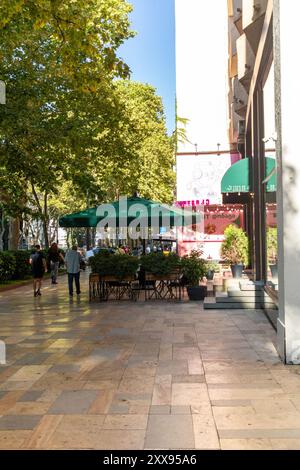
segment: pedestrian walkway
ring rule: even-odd
[[[127,301],[89,304],[87,294],[69,301],[67,293],[66,278],[59,278],[59,286],[48,286],[41,298],[33,298],[31,289],[27,287],[0,294],[0,337],[7,345],[7,366],[0,366],[0,449],[300,449],[300,367],[286,367],[280,361],[274,348],[275,332],[261,311],[204,311],[200,303],[136,302]],[[81,290],[87,293],[87,278]]]

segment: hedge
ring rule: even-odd
[[[89,259],[89,263],[92,269],[92,272],[100,274],[102,276],[114,276],[119,279],[123,279],[129,276],[134,276],[138,268],[139,264],[139,260],[136,258],[129,255],[124,254],[111,254],[108,252],[100,252]]]
[[[2,281],[3,282],[8,281],[12,279],[15,271],[16,269],[16,259],[14,255],[12,253],[8,252],[0,252],[0,282]]]
[[[26,251],[0,251],[0,282],[6,282],[13,279],[16,280],[21,280],[25,278],[31,274],[31,267],[29,262],[30,256],[30,252]]]
[[[143,255],[141,258],[141,265],[145,272],[160,276],[167,275],[173,271],[180,267],[181,261],[178,255],[173,253],[166,255],[162,253],[152,253],[148,255]]]
[[[16,261],[16,265],[15,270],[13,274],[13,279],[17,280],[21,279],[20,280],[25,278],[31,274],[32,270],[30,263],[29,263],[31,252],[27,251],[11,251],[10,253],[13,255]]]

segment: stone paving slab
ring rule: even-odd
[[[79,390],[72,391],[63,391],[53,404],[49,410],[49,414],[85,414],[97,396],[97,391]]]
[[[286,449],[300,450],[300,367],[285,366],[280,362],[275,348],[276,336],[269,322],[261,311],[204,311],[201,303],[184,301],[180,303],[154,302],[113,302],[89,304],[87,296],[87,274],[82,277],[82,297],[69,301],[65,277],[60,278],[57,286],[45,284],[42,298],[34,299],[30,287],[23,287],[11,293],[2,293],[0,297],[0,336],[7,344],[7,366],[0,366],[0,449],[242,449]]]
[[[163,448],[166,449],[175,449],[179,448],[184,449],[193,449],[195,445],[194,441],[193,424],[191,415],[168,415],[150,415],[148,425],[145,446],[149,449]]]
[[[0,419],[0,430],[30,430],[34,429],[40,420],[41,416],[28,415],[24,416],[6,415],[8,416],[1,416]]]

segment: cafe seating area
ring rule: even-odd
[[[117,300],[115,301],[128,300],[134,301],[141,300],[147,301],[156,300],[169,300],[178,301],[182,300],[184,288],[183,275],[180,268],[166,275],[156,275],[149,273],[144,273],[141,271],[134,276],[127,276],[121,279],[111,275],[102,276],[94,273],[90,274],[89,279],[89,298],[90,302],[97,301],[102,301]]]

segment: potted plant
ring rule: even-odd
[[[197,301],[204,300],[207,294],[207,287],[198,285],[202,281],[205,275],[206,271],[205,261],[201,257],[203,253],[199,250],[195,250],[191,252],[191,254],[187,255],[182,258],[182,272],[187,284],[187,289],[190,300]]]
[[[273,278],[277,278],[278,276],[277,253],[278,255],[277,234],[277,228],[275,227],[269,227],[267,231],[267,251],[268,261],[272,275]]]
[[[206,278],[208,281],[212,281],[214,277],[214,274],[219,271],[219,264],[215,261],[210,260],[206,262],[206,275],[205,273]]]
[[[229,225],[226,229],[224,233],[225,239],[222,245],[221,251],[223,259],[230,263],[232,272],[233,278],[242,278],[243,267],[248,265],[249,255],[249,244],[247,236],[242,229],[234,225]]]

